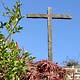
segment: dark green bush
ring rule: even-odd
[[[22,28],[19,24],[20,20],[24,18],[24,16],[22,16],[20,8],[21,7],[21,3],[18,1],[17,0],[16,5],[13,6],[12,10],[11,10],[7,7],[4,5],[3,5],[6,11],[7,12],[3,13],[4,19],[7,15],[8,19],[8,21],[6,22],[2,22],[1,20],[0,25],[0,80],[2,79],[3,80],[20,80],[21,75],[25,74],[26,72],[26,70],[28,65],[27,61],[28,63],[28,60],[33,60],[34,57],[30,57],[32,56],[28,54],[30,53],[24,51],[18,47],[17,43],[15,43],[15,42],[12,38],[10,41],[10,37],[14,34],[18,32],[21,32],[19,31],[23,29]],[[8,34],[7,37],[2,33],[2,30],[5,28]]]

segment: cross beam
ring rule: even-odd
[[[68,15],[56,14],[52,14],[51,10],[52,12],[52,8],[50,7],[48,7],[48,14],[27,14],[27,18],[41,18],[48,19],[48,60],[51,61],[52,61],[52,55],[53,57],[52,52],[52,19],[72,19],[72,16]]]
[[[51,14],[52,19],[72,19],[72,16],[68,15],[58,14]],[[42,18],[47,19],[49,17],[48,14],[28,14],[28,16],[27,14],[28,18]]]

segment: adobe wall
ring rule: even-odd
[[[80,80],[80,66],[76,66],[75,68],[74,66],[72,67],[67,68],[69,67],[64,68],[68,71],[69,71],[69,75],[67,75],[66,80],[73,80],[74,77],[74,80]]]

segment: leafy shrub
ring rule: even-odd
[[[63,68],[59,67],[58,65],[51,62],[52,61],[43,60],[41,61],[39,61],[34,63],[30,63],[28,69],[27,67],[27,71],[25,75],[22,75],[21,80],[64,80],[64,79],[66,72]]]
[[[14,42],[16,41],[12,40],[14,39],[10,40],[10,37],[14,34],[18,32],[21,32],[19,31],[23,29],[22,28],[19,24],[19,21],[25,17],[23,16],[22,16],[20,8],[21,7],[21,3],[19,1],[15,3],[17,4],[13,6],[15,7],[11,8],[13,9],[11,10],[7,7],[4,5],[4,7],[6,11],[6,13],[3,13],[3,16],[7,16],[8,17],[8,21],[6,22],[1,22],[0,25],[0,80],[20,80],[20,77],[21,75],[26,73],[26,69],[28,65],[27,61],[29,60],[33,60],[34,57],[31,57],[28,52],[26,52],[19,48],[17,43]],[[2,30],[5,28],[8,33],[7,38],[2,32]]]
[[[80,65],[79,62],[73,59],[68,59],[62,63],[64,63],[64,66],[69,67],[75,66],[79,66]]]

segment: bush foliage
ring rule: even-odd
[[[64,79],[66,74],[66,70],[54,63],[54,65],[51,61],[45,60],[41,60],[43,61],[39,61],[32,63],[30,63],[28,68],[27,69],[27,73],[24,75],[22,75],[21,80],[66,80]]]
[[[7,16],[8,17],[8,21],[6,22],[0,22],[0,79],[11,80],[20,80],[20,76],[21,74],[25,74],[26,73],[26,69],[28,65],[27,60],[31,60],[35,57],[31,57],[28,52],[24,52],[23,50],[19,48],[17,43],[14,42],[16,41],[12,40],[14,39],[10,40],[10,37],[14,34],[18,32],[21,32],[19,31],[23,28],[19,25],[19,21],[25,17],[23,16],[22,16],[20,8],[21,7],[21,3],[19,1],[15,3],[17,4],[13,6],[12,10],[11,11],[8,7],[4,6],[4,7],[6,11],[6,13],[3,13],[3,16]],[[2,32],[2,30],[5,28],[8,33],[7,38]]]

